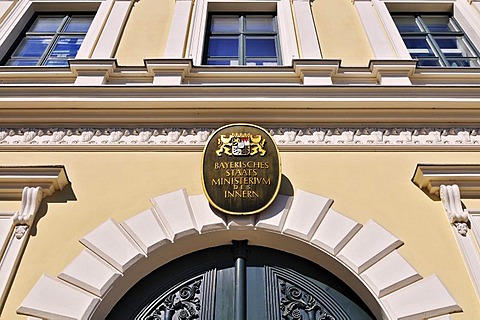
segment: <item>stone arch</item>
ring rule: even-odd
[[[71,319],[103,319],[119,299],[139,280],[157,268],[181,256],[201,249],[230,243],[232,239],[248,239],[251,244],[269,247],[298,255],[317,263],[337,276],[354,289],[369,307],[378,319],[425,319],[462,311],[435,274],[423,279],[396,250],[404,243],[371,219],[363,226],[333,210],[331,199],[300,190],[292,197],[280,195],[272,205],[260,214],[247,216],[228,216],[212,211],[204,195],[188,196],[184,189],[152,198],[153,207],[119,224],[110,218],[79,241],[86,247],[57,277],[42,276],[19,307],[18,312],[40,318]]]

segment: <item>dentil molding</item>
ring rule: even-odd
[[[5,147],[27,147],[32,148],[53,147],[87,147],[116,146],[143,147],[151,146],[202,147],[216,127],[202,128],[147,127],[139,128],[128,128],[124,127],[110,128],[103,127],[51,128],[0,128],[0,150]],[[376,127],[351,128],[347,127],[327,128],[318,127],[298,128],[267,128],[280,148],[289,147],[316,147],[326,146],[353,147],[357,146],[370,147],[396,146],[401,147],[422,147],[426,146],[444,148],[462,146],[462,147],[479,146],[480,142],[479,128],[447,127],[435,128],[431,127],[415,128],[397,128]]]

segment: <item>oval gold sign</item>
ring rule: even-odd
[[[224,213],[238,215],[245,215],[258,213],[268,207],[275,199],[280,188],[281,178],[281,163],[277,147],[273,139],[265,129],[251,124],[230,124],[215,131],[208,141],[204,149],[202,165],[202,182],[204,191],[211,205]]]

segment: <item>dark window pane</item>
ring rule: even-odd
[[[414,16],[393,16],[393,19],[400,33],[409,32],[417,32],[421,31],[418,25],[417,24]]]
[[[246,57],[276,57],[276,52],[275,37],[246,37]]]
[[[239,61],[238,60],[222,59],[208,59],[207,62],[208,65],[239,65]]]
[[[423,21],[427,26],[429,32],[449,32],[456,31],[450,21],[450,18],[447,16],[422,16]]]
[[[68,66],[68,61],[65,59],[48,59],[44,64],[44,65],[49,66]]]
[[[459,47],[457,42],[461,42],[461,38],[448,37],[441,37],[443,38],[436,37],[435,39],[438,45],[441,49],[456,49]]]
[[[277,66],[278,64],[277,60],[275,59],[265,59],[251,58],[247,58],[246,63],[246,65],[265,66]]]
[[[35,66],[37,65],[39,60],[37,59],[11,59],[7,61],[6,65],[9,66]]]
[[[404,37],[404,41],[408,49],[430,49],[430,46],[426,38],[424,37]]]
[[[235,33],[239,32],[239,16],[212,16],[211,21],[211,31],[214,33],[230,33],[234,32]]]
[[[61,36],[58,40],[49,56],[49,57],[66,58],[74,58],[76,55],[83,41],[84,36]]]
[[[208,53],[209,57],[215,56],[232,57],[238,57],[238,37],[211,37],[209,42]]]
[[[50,43],[53,37],[28,37],[23,39],[11,57],[41,57]]]
[[[59,28],[63,21],[64,17],[65,16],[39,16],[35,21],[29,31],[32,32],[56,32]]]
[[[475,56],[474,52],[470,48],[466,42],[465,42],[463,37],[436,37],[435,39],[438,45],[441,49],[445,56],[458,56],[471,57]]]
[[[249,32],[272,32],[274,31],[273,20],[272,16],[257,16],[247,15],[246,17],[246,21],[245,30]]]
[[[470,59],[447,59],[448,65],[452,67],[479,67],[480,65],[477,58],[472,58]]]
[[[428,60],[419,60],[418,65],[418,66],[429,67],[434,67],[441,66],[441,65],[438,59],[434,60],[432,59]]]
[[[93,19],[93,16],[73,16],[67,23],[64,29],[65,32],[79,32],[86,33],[88,30]]]

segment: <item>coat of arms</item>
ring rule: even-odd
[[[266,153],[266,150],[264,149],[265,143],[265,139],[260,135],[253,135],[249,133],[233,133],[228,136],[226,135],[221,135],[218,139],[218,144],[219,148],[216,151],[217,156],[221,157],[223,153],[230,156],[252,156],[258,154],[263,157]]]

